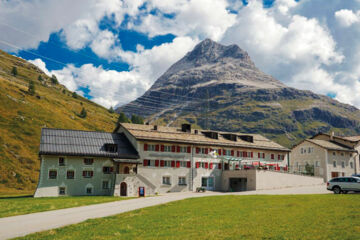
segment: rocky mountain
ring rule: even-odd
[[[20,193],[24,194],[31,193],[35,190],[37,184],[40,165],[38,154],[40,139],[41,127],[47,127],[73,129],[107,131],[113,131],[118,115],[109,113],[108,110],[80,96],[74,94],[62,85],[52,81],[51,78],[34,65],[20,58],[15,57],[0,50],[0,195],[7,195],[16,193]],[[34,86],[34,93],[30,94],[28,90],[31,81]],[[83,108],[87,111],[86,117],[81,117],[80,114]],[[15,67],[17,70],[15,75],[13,70]]]
[[[128,115],[135,114],[145,117],[151,122],[167,125],[178,125],[183,122],[188,122],[196,125],[200,128],[241,132],[260,133],[284,145],[289,147],[304,138],[312,135],[320,131],[324,132],[333,131],[340,135],[360,134],[360,111],[355,107],[341,103],[326,96],[307,91],[290,88],[278,80],[264,73],[257,68],[247,53],[236,45],[223,46],[207,38],[197,45],[194,49],[173,65],[161,76],[145,94],[134,101],[117,109],[118,112],[123,111]]]

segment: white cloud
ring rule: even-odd
[[[46,67],[45,61],[44,63],[41,59],[37,58],[39,59],[29,60],[27,61],[35,65],[36,66],[46,74],[46,75],[51,76],[51,74]]]
[[[336,19],[342,26],[347,27],[351,26],[351,25],[360,21],[360,11],[356,12],[356,13],[351,10],[345,9],[343,9],[336,12],[335,13],[335,17]]]

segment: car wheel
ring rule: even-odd
[[[341,188],[337,186],[333,188],[334,195],[335,194],[340,194],[341,192]]]

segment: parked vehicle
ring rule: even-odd
[[[328,182],[327,183],[327,190],[333,191],[336,194],[345,193],[345,194],[349,191],[351,191],[360,192],[360,178],[358,177],[338,177],[332,179]]]
[[[360,179],[360,174],[353,174],[352,177],[359,177]]]

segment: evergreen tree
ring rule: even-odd
[[[64,95],[66,93],[65,89],[63,89],[62,92]]]
[[[18,68],[14,66],[12,69],[11,73],[13,76],[17,76],[18,72],[17,69]]]
[[[78,116],[82,118],[86,118],[87,114],[87,113],[84,107],[83,107],[79,115]]]
[[[29,83],[28,89],[28,93],[31,95],[34,95],[35,93],[35,86],[33,81],[31,80]]]
[[[51,77],[51,82],[54,84],[58,84],[59,83],[56,76],[53,74]]]
[[[38,79],[41,83],[43,80],[42,76],[40,75],[39,74]]]
[[[73,92],[72,95],[73,98],[77,98],[78,96],[76,92]]]
[[[131,122],[135,124],[144,124],[144,119],[141,117],[134,114],[133,114],[131,118]]]
[[[129,123],[130,121],[127,117],[123,112],[120,112],[119,117],[117,123]]]
[[[108,111],[110,113],[114,113],[114,110],[112,106],[111,106]]]

